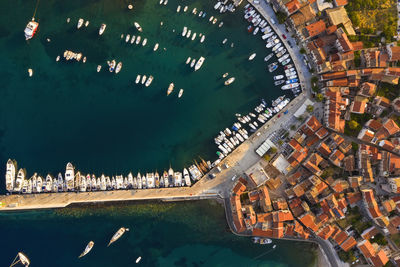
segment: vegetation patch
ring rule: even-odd
[[[359,27],[358,28],[361,33],[361,36],[376,35],[381,32],[384,37],[390,42],[396,34],[397,22],[397,6],[396,8],[397,1],[393,0],[350,0],[346,8],[348,12],[350,18],[355,28]]]

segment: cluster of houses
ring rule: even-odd
[[[346,254],[351,264],[369,264],[373,266],[383,266],[390,261],[394,264],[400,264],[400,256],[396,243],[392,237],[400,238],[400,175],[400,140],[397,136],[400,132],[400,127],[391,119],[370,119],[360,131],[356,144],[338,131],[331,130],[314,116],[310,116],[269,161],[262,159],[248,170],[238,181],[232,191],[231,204],[234,227],[237,232],[262,237],[310,240],[322,239],[332,243],[339,255]],[[361,227],[355,227],[349,222],[356,217],[360,222]],[[381,238],[375,239],[386,240],[382,242],[373,242],[378,234]]]

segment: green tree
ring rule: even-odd
[[[312,113],[314,110],[314,106],[312,105],[308,105],[306,109],[309,113]]]
[[[319,80],[317,76],[313,76],[311,79],[311,83],[317,83]]]
[[[269,161],[271,158],[272,157],[268,154],[266,154],[262,157],[267,161]]]
[[[280,11],[279,10],[276,14],[279,24],[283,24],[286,20],[287,17],[286,14]]]
[[[353,120],[352,119],[349,123],[349,125],[350,129],[354,130],[358,128],[357,127],[359,126],[359,123],[357,121]]]
[[[306,50],[302,47],[299,52],[302,54],[305,54],[306,52]]]
[[[316,101],[318,102],[322,102],[324,100],[324,96],[320,93],[319,92],[316,96]]]
[[[271,147],[269,151],[270,151],[271,154],[275,154],[277,152],[277,148],[273,147]]]

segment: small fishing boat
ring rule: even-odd
[[[56,62],[58,62],[60,60],[60,56],[58,55],[56,58]]]
[[[176,11],[177,12],[179,13],[181,8],[181,6],[179,4]]]
[[[125,40],[125,42],[128,42],[130,39],[130,34],[127,34]]]
[[[115,70],[116,62],[115,60],[110,61],[112,62],[108,62],[109,67],[109,71],[112,72]]]
[[[174,88],[174,84],[172,83],[170,83],[170,84],[167,91],[167,96],[171,94]]]
[[[181,97],[183,94],[184,90],[182,89],[180,89],[178,96],[178,98],[182,98]]]
[[[188,6],[185,6],[183,11],[186,12],[188,10]]]
[[[192,36],[191,40],[193,41],[196,37],[197,33],[194,33]]]
[[[130,43],[133,44],[135,42],[136,36],[134,35],[132,35]]]
[[[39,24],[38,22],[34,21],[34,18],[32,18],[32,20],[28,22],[28,23],[24,31],[25,36],[26,40],[32,39],[35,34],[38,28]]]
[[[215,19],[211,22],[214,24],[216,24],[217,20],[217,18],[213,18]]]
[[[194,58],[191,62],[190,67],[194,67],[196,61]]]
[[[109,246],[116,241],[127,231],[129,231],[129,229],[124,227],[121,227],[113,236],[109,242],[107,246],[107,247]]]
[[[191,30],[189,29],[186,35],[186,38],[190,38],[191,32]]]
[[[187,32],[187,28],[185,25],[182,32],[182,36],[185,37]]]
[[[89,23],[89,21],[86,21],[85,23],[85,27],[88,27]]]
[[[142,32],[143,30],[139,23],[138,22],[134,22],[134,25],[139,32]]]
[[[139,263],[141,259],[140,255],[136,260],[136,261],[134,262]]]
[[[205,39],[205,35],[203,35],[200,40],[201,43],[203,43]]]
[[[168,1],[169,0],[165,0],[164,3],[164,5],[167,5]]]
[[[141,84],[144,84],[147,78],[147,76],[145,75],[142,76]]]
[[[85,21],[81,18],[79,18],[77,26],[77,29],[80,29],[82,26],[84,22]]]
[[[115,72],[115,73],[119,73],[122,67],[122,62],[119,62],[116,67]]]
[[[220,29],[223,25],[223,22],[220,22],[218,26]]]
[[[99,35],[102,35],[104,32],[106,28],[106,24],[102,23],[104,24],[101,24],[101,26],[99,30]]]
[[[154,78],[152,75],[150,75],[145,84],[146,87],[150,86],[150,85],[152,82]]]
[[[141,40],[141,36],[137,36],[136,41],[137,46],[139,44]]]
[[[137,75],[137,77],[135,81],[136,84],[138,84],[141,78],[141,75]]]
[[[229,75],[228,71],[227,73],[225,73],[221,76],[224,78],[225,78]]]
[[[90,252],[94,245],[94,242],[92,241],[90,241],[87,245],[85,249],[80,255],[78,258],[80,258],[84,256]]]
[[[230,78],[224,82],[225,85],[229,85],[235,81],[235,77],[232,77]]]
[[[147,38],[144,38],[143,43],[142,41],[142,46],[145,46],[147,43]]]
[[[156,51],[158,49],[159,45],[160,44],[156,43],[153,49],[153,51]]]
[[[33,73],[33,71],[30,67],[28,70],[29,77],[32,77]]]
[[[254,59],[256,55],[256,53],[254,53],[250,55],[248,59],[250,61]]]
[[[83,59],[83,63],[86,63],[87,58],[85,56]]]
[[[188,57],[186,61],[186,64],[189,64],[191,60],[191,57]]]
[[[227,42],[227,38],[225,38],[222,42],[222,44],[225,44]]]

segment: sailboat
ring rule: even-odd
[[[14,259],[10,266],[10,267],[14,266],[19,263],[20,263],[27,267],[28,266],[30,265],[30,261],[27,256],[22,253],[23,252],[18,252],[17,256]]]
[[[94,245],[94,242],[92,241],[90,241],[87,245],[85,249],[80,255],[78,258],[80,258],[84,256],[90,252]]]
[[[129,229],[124,227],[121,227],[113,236],[109,242],[109,245],[108,243],[107,247],[109,246],[116,241],[127,231],[129,231]]]

